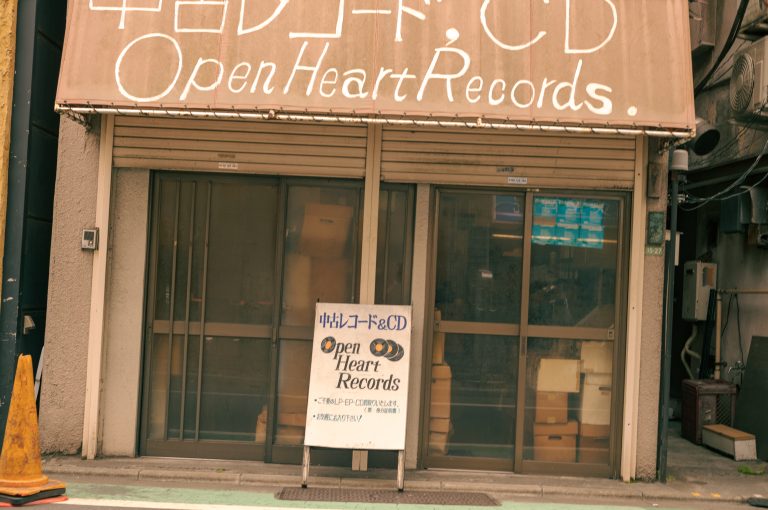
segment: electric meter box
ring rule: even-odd
[[[710,291],[716,289],[717,281],[717,265],[713,263],[709,263],[698,261],[690,261],[685,263],[684,268],[682,319],[690,321],[706,321],[707,315]]]

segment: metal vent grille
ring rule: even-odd
[[[749,54],[745,53],[737,58],[733,68],[730,85],[730,104],[733,111],[739,113],[746,113],[750,107],[754,90],[755,74],[755,69],[754,60]]]

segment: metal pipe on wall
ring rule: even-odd
[[[672,345],[671,339],[673,322],[674,294],[674,282],[677,246],[678,195],[679,190],[680,172],[688,171],[688,153],[684,150],[675,150],[671,156],[670,170],[669,217],[669,227],[670,235],[667,243],[664,276],[664,305],[661,371],[661,383],[659,405],[659,418],[657,461],[657,473],[659,481],[666,483],[667,479],[668,427],[668,416]]]

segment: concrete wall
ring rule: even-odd
[[[15,60],[17,5],[17,1],[5,1],[0,3],[0,255],[3,252],[5,233],[5,221],[6,217],[8,172],[12,104]],[[0,256],[0,274],[2,274],[2,257]]]
[[[658,407],[660,387],[661,339],[663,328],[663,280],[665,256],[646,255],[644,259],[644,273],[642,315],[642,327],[639,391],[638,427],[636,461],[636,478],[647,480],[656,479],[656,455],[658,432]],[[648,163],[657,163],[662,169],[660,199],[647,199],[643,196],[636,196],[635,200],[646,200],[648,212],[660,211],[665,213],[667,205],[667,153],[660,155],[658,141],[650,140],[648,151]]]
[[[768,249],[748,246],[745,234],[724,234],[720,233],[714,260],[718,265],[718,287],[724,289],[759,289],[768,290]],[[768,294],[758,295],[740,294],[738,300],[739,306],[737,310],[735,299],[731,306],[730,316],[722,341],[722,357],[729,367],[734,367],[737,361],[747,362],[752,336],[768,336],[768,321],[765,317],[768,309]],[[723,296],[723,324],[725,325],[729,296]],[[740,309],[741,337],[739,337],[737,313]],[[734,374],[728,375],[727,368],[723,377],[732,381]],[[741,382],[737,376],[734,381]]]
[[[92,254],[79,249],[82,229],[93,226],[95,219],[99,145],[99,130],[97,125],[89,132],[82,126],[62,116],[60,130],[53,227],[52,231],[46,338],[42,387],[40,401],[40,426],[41,448],[44,453],[75,453],[80,449],[82,441],[92,266]]]
[[[707,230],[718,223],[720,213],[718,203],[701,210],[697,216],[696,255],[709,254],[712,261],[718,264],[718,280],[717,285],[719,289],[759,289],[768,290],[768,249],[749,245],[746,233],[718,233],[716,246],[707,246],[709,234]],[[738,373],[728,372],[728,367],[734,367],[738,361],[747,362],[752,336],[768,336],[768,322],[765,318],[765,314],[768,309],[768,295],[740,294],[737,307],[735,299],[731,304],[730,314],[728,316],[729,296],[723,295],[722,312],[722,325],[726,328],[722,338],[722,360],[728,363],[722,377],[728,381],[740,382]],[[694,350],[700,353],[703,327],[700,323],[698,337],[693,346]],[[739,336],[739,321],[741,326],[741,336]],[[698,363],[694,362],[693,367],[698,367]]]
[[[137,449],[137,429],[138,425],[143,324],[143,317],[148,220],[150,174],[148,170],[119,169],[115,172],[110,219],[110,238],[105,318],[105,352],[101,401],[102,421],[100,454],[107,456],[135,456]]]

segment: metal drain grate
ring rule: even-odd
[[[406,491],[400,492],[393,490],[338,489],[330,488],[283,488],[276,496],[278,500],[299,501],[329,502],[381,503],[386,504],[446,505],[469,506],[501,506],[498,502],[485,493],[457,492]]]

